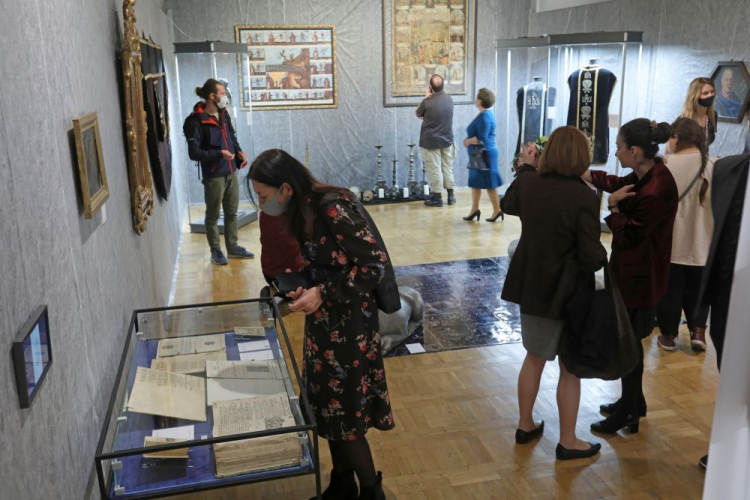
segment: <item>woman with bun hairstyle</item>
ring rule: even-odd
[[[622,379],[622,397],[615,403],[601,406],[602,413],[612,413],[607,419],[591,425],[592,430],[603,433],[614,433],[627,426],[631,432],[638,432],[639,417],[646,415],[646,404],[642,389],[643,363],[643,347],[641,341],[653,331],[657,302],[668,290],[673,227],[678,205],[678,193],[675,180],[661,158],[656,156],[660,145],[667,142],[673,134],[670,125],[640,118],[624,124],[618,135],[616,155],[623,168],[632,169],[632,173],[621,178],[602,171],[587,171],[583,178],[598,188],[611,194],[608,201],[610,214],[605,220],[612,233],[612,249],[610,263],[637,339],[639,362],[635,369]]]
[[[716,136],[718,115],[714,108],[714,103],[716,96],[716,90],[714,82],[710,78],[700,77],[694,79],[689,86],[688,93],[680,117],[689,118],[697,122],[704,131],[708,147],[714,142]]]

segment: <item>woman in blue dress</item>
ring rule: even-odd
[[[497,189],[503,182],[498,169],[498,152],[495,142],[496,121],[493,114],[490,110],[494,104],[495,100],[494,92],[486,88],[481,88],[477,94],[476,103],[479,113],[467,128],[468,137],[464,142],[464,146],[469,148],[469,152],[479,144],[483,145],[486,152],[485,158],[488,170],[469,170],[469,177],[468,184],[472,191],[472,206],[470,215],[463,220],[472,221],[475,217],[478,222],[481,215],[479,204],[482,190],[486,190],[493,207],[493,216],[485,220],[489,222],[495,222],[499,216],[504,220],[504,215],[500,207]]]

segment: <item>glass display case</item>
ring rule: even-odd
[[[592,144],[592,168],[605,170],[610,173],[619,174],[619,163],[615,157],[617,133],[621,125],[640,116],[639,101],[639,84],[641,80],[643,32],[627,31],[550,35],[534,38],[502,39],[496,40],[496,115],[500,169],[504,179],[513,179],[512,163],[519,150],[520,144],[535,140],[539,136],[547,136],[558,126],[573,125],[586,133]]]
[[[317,429],[305,391],[297,392],[303,385],[284,325],[275,302],[271,299],[250,300],[134,311],[95,459],[102,499],[146,499],[304,475],[314,475],[318,496],[320,492]],[[282,337],[287,354],[282,349]]]
[[[187,42],[174,44],[175,51],[180,123],[172,125],[182,127],[184,121],[193,111],[195,106],[200,100],[195,91],[197,87],[201,87],[207,79],[212,78],[225,82],[230,100],[229,110],[240,146],[250,160],[255,157],[252,128],[252,107],[242,108],[240,71],[247,71],[250,66],[242,61],[249,61],[247,46],[243,44],[223,42]],[[205,233],[204,218],[205,214],[204,191],[200,176],[200,167],[188,158],[186,141],[182,140],[178,146],[183,154],[179,156],[187,160],[185,177],[188,204],[189,208],[188,212],[191,232]],[[238,227],[242,227],[258,218],[257,208],[245,186],[242,182],[240,188],[240,202],[238,214]],[[223,211],[219,223],[219,230],[223,235]],[[247,170],[243,168],[240,178],[242,181]],[[251,76],[245,75],[246,81]]]

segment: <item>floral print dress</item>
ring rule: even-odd
[[[305,320],[305,376],[307,389],[321,438],[337,441],[355,441],[372,427],[382,430],[392,429],[394,424],[386,382],[379,329],[378,312],[373,290],[383,278],[388,258],[372,234],[363,214],[361,205],[349,197],[337,193],[325,195],[314,215],[313,236],[300,247],[313,283],[321,288],[322,306]]]

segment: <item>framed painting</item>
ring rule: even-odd
[[[716,89],[716,95],[714,106],[720,121],[741,123],[750,103],[750,76],[743,61],[724,61],[718,63],[711,77]]]
[[[247,45],[247,56],[238,55],[238,69],[240,76],[241,98],[241,109],[245,111],[271,110],[317,108],[336,108],[338,104],[338,88],[336,74],[336,34],[334,26],[239,26],[235,27],[235,42]]]
[[[109,193],[98,122],[97,114],[95,112],[73,119],[79,178],[85,215],[86,219],[92,219],[96,213],[109,198]]]
[[[445,91],[453,97],[455,104],[474,104],[476,45],[476,0],[383,0],[383,18],[384,106],[415,106],[423,99],[431,77],[434,73],[443,77]]]

